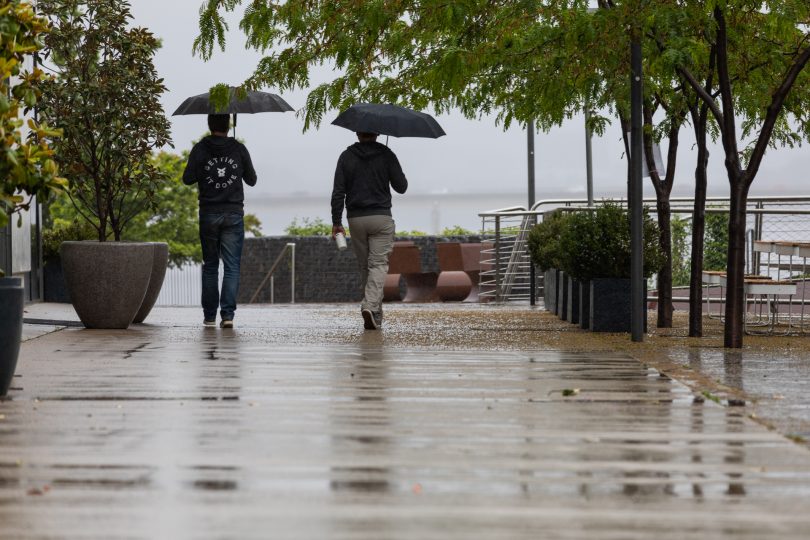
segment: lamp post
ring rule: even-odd
[[[628,199],[630,218],[631,252],[631,340],[640,343],[644,338],[644,320],[646,316],[644,292],[643,259],[642,198],[642,160],[643,156],[642,135],[642,58],[641,45],[637,31],[632,29],[633,33],[630,49],[631,57],[631,130],[630,182],[628,188]]]
[[[527,151],[528,173],[528,209],[531,210],[535,202],[535,150],[534,133],[535,129],[534,120],[527,121]],[[530,261],[530,305],[533,306],[536,304],[535,294],[536,284],[535,265]]]
[[[590,109],[586,103],[584,114],[585,114],[586,154],[586,177],[587,195],[588,207],[594,207],[593,190],[593,179],[592,156],[592,134],[589,123],[590,117]]]

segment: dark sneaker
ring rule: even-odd
[[[215,327],[216,325],[216,320],[214,319],[204,319],[203,325],[206,327]]]
[[[374,330],[379,329],[375,319],[374,315],[371,311],[367,309],[363,309],[361,312],[364,322],[364,328],[367,330]]]
[[[373,313],[374,322],[375,322],[377,328],[380,329],[382,326],[383,319],[383,315],[381,311]]]
[[[226,329],[230,329],[234,327],[234,325],[233,320],[227,320],[223,319],[220,324],[220,327]]]

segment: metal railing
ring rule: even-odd
[[[295,304],[295,279],[296,275],[295,268],[295,253],[296,243],[287,243],[277,257],[269,270],[251,297],[249,303],[254,303],[257,297],[269,280],[271,289],[271,304],[274,303],[274,274],[282,261],[286,253],[290,253],[291,289],[291,298],[290,303]]]
[[[533,293],[537,298],[542,288],[542,275],[536,280],[532,279],[531,264],[527,247],[527,238],[532,227],[543,219],[543,214],[554,209],[564,208],[573,211],[585,211],[589,209],[586,199],[550,199],[538,201],[529,209],[522,206],[517,206],[480,212],[479,216],[482,220],[482,241],[480,285],[482,301],[506,302],[511,301],[529,301]],[[810,196],[788,196],[784,197],[748,197],[746,237],[746,272],[751,273],[760,273],[764,267],[771,269],[763,259],[764,255],[753,251],[753,241],[765,239],[792,240],[810,240]],[[694,199],[686,197],[671,197],[671,215],[692,217]],[[727,213],[729,209],[729,199],[720,197],[707,197],[706,202],[706,213]],[[648,198],[642,201],[652,217],[656,216],[656,199]],[[609,202],[626,206],[626,199],[614,199]],[[687,236],[687,252],[690,248],[691,236]]]

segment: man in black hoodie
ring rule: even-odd
[[[345,233],[342,223],[343,208],[345,204],[351,235],[351,245],[359,263],[364,296],[361,306],[361,312],[366,330],[379,329],[382,324],[382,303],[384,282],[388,269],[388,258],[393,246],[395,227],[391,212],[391,187],[400,194],[406,193],[408,182],[395,155],[387,146],[376,142],[377,134],[357,133],[359,142],[347,148],[340,156],[337,164],[331,201],[333,226],[332,237],[339,233]]]
[[[205,326],[215,326],[217,308],[220,307],[221,327],[232,328],[239,285],[241,256],[244,238],[243,182],[251,186],[256,185],[257,177],[246,147],[234,138],[227,136],[229,125],[229,115],[225,114],[208,115],[208,124],[211,135],[205,137],[192,148],[183,176],[183,182],[188,185],[197,183],[199,192],[199,211],[200,235],[203,257],[202,284],[202,303]],[[218,289],[218,273],[220,257],[223,261],[224,271],[221,295]]]

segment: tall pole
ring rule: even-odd
[[[633,342],[641,342],[644,338],[644,320],[646,316],[644,292],[643,259],[642,200],[642,159],[643,155],[642,138],[642,55],[638,32],[634,31],[631,46],[631,175],[628,193],[628,198],[631,226],[631,337]]]
[[[586,168],[587,190],[588,207],[594,207],[593,190],[593,178],[592,155],[592,134],[589,123],[590,117],[590,110],[586,102],[585,113],[586,155]]]
[[[528,173],[528,209],[531,209],[535,202],[535,149],[534,134],[535,128],[534,123],[531,119],[527,124],[527,151]],[[530,262],[530,305],[534,306],[536,303],[535,293],[536,289],[536,276],[534,264]]]

